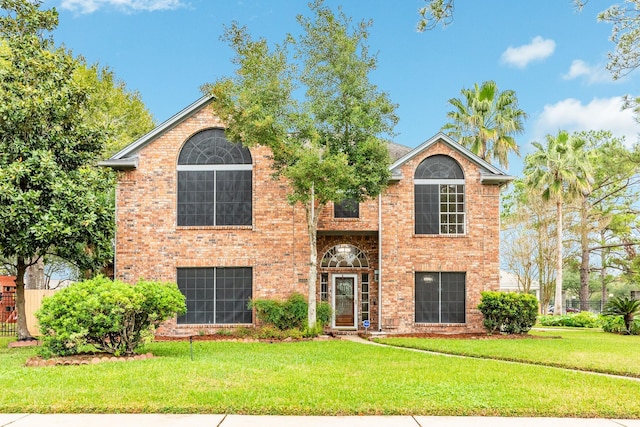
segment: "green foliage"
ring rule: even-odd
[[[286,300],[262,299],[254,299],[249,302],[248,306],[255,309],[257,318],[266,325],[269,325],[281,331],[294,330],[292,329],[304,330],[308,307],[307,303],[303,295],[299,293],[292,293]],[[313,328],[305,332],[311,334],[306,336],[315,336],[330,322],[332,313],[330,303],[322,302],[317,305],[317,324],[318,328]],[[318,333],[313,333],[318,329]]]
[[[92,89],[74,78],[81,63],[62,48],[56,48],[51,38],[44,35],[56,28],[59,19],[55,9],[39,11],[42,1],[2,0],[0,4],[3,10],[0,20],[0,63],[0,206],[0,258],[12,261],[17,277],[18,336],[22,339],[29,338],[22,296],[24,271],[46,255],[55,255],[73,263],[82,270],[99,268],[112,258],[112,244],[114,232],[113,177],[91,167],[103,150],[105,139],[103,129],[91,120],[90,100]]]
[[[500,332],[508,334],[523,334],[528,332],[535,323],[538,307],[538,301],[533,295],[527,294],[486,291],[481,293],[481,301],[477,308],[482,312],[484,319],[484,325],[490,335],[495,332]]]
[[[204,91],[213,96],[212,106],[216,114],[227,124],[226,133],[228,139],[250,147],[260,145],[271,149],[275,178],[285,178],[289,186],[288,202],[302,204],[306,211],[311,259],[315,260],[318,212],[329,202],[340,202],[346,197],[360,201],[377,196],[389,183],[391,162],[386,142],[398,120],[395,110],[397,105],[391,102],[389,96],[369,80],[369,74],[377,68],[377,57],[369,53],[367,44],[369,21],[354,26],[341,10],[336,14],[320,0],[309,3],[311,11],[310,17],[299,15],[297,19],[302,28],[300,37],[288,35],[285,42],[271,48],[265,39],[253,40],[247,29],[234,23],[226,29],[223,38],[235,52],[234,62],[238,67],[234,77],[226,77],[203,87]],[[316,321],[316,263],[309,263],[309,294],[308,323],[312,328]],[[292,55],[287,48],[292,45],[296,48]]]
[[[640,335],[640,320],[636,319],[632,321],[628,327],[625,324],[624,316],[618,315],[603,315],[600,319],[600,323],[603,331],[606,332],[619,334],[632,335]]]
[[[543,326],[554,326],[573,327],[596,328],[600,327],[601,325],[600,317],[590,312],[584,311],[579,313],[569,313],[561,316],[555,315],[550,315],[538,316],[538,322]]]
[[[90,112],[87,116],[87,120],[102,129],[106,139],[101,157],[106,158],[114,154],[149,131],[154,128],[155,124],[152,116],[142,101],[140,94],[135,91],[129,91],[123,81],[117,79],[113,71],[107,67],[101,67],[96,64],[88,66],[81,57],[73,78],[92,91],[87,105]]]
[[[632,324],[636,315],[640,313],[640,300],[633,299],[628,297],[612,297],[606,304],[603,314],[610,316],[622,316],[627,333],[631,334]]]
[[[317,323],[321,329],[329,325],[331,321],[332,313],[332,309],[331,305],[327,302],[324,301],[317,304]]]
[[[61,356],[75,354],[84,346],[88,344],[98,349],[115,355],[132,354],[139,345],[152,334],[154,327],[176,314],[183,314],[186,309],[184,297],[175,284],[157,282],[141,281],[134,286],[118,281],[112,281],[103,277],[97,277],[70,286],[45,299],[41,307],[36,313],[41,332],[44,352]]]
[[[459,141],[459,143],[467,147],[481,158],[490,161],[494,159],[504,167],[508,167],[508,155],[512,152],[519,155],[519,148],[513,136],[524,132],[524,121],[528,115],[519,106],[514,90],[499,91],[497,85],[494,81],[485,81],[479,87],[476,83],[472,89],[461,89],[462,99],[455,98],[449,99],[449,104],[455,108],[446,114],[452,121],[441,128]]]

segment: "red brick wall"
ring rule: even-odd
[[[425,153],[406,163],[402,169],[404,180],[389,186],[382,199],[383,234],[382,241],[382,296],[377,295],[378,283],[374,281],[374,271],[378,269],[378,199],[360,204],[360,219],[333,219],[333,205],[328,205],[319,215],[318,261],[333,244],[351,243],[365,252],[370,260],[372,330],[377,329],[378,307],[382,307],[383,329],[392,332],[481,330],[481,316],[475,308],[479,301],[479,290],[498,288],[499,189],[495,186],[480,185],[478,167],[443,144],[437,144]],[[302,208],[289,206],[286,200],[287,184],[272,180],[268,149],[258,147],[250,149],[253,159],[253,225],[242,227],[176,227],[177,157],[182,146],[189,137],[202,129],[222,126],[207,106],[163,134],[140,151],[138,169],[121,173],[117,193],[117,234],[115,276],[130,283],[141,279],[176,281],[176,269],[180,267],[248,266],[253,268],[253,296],[259,298],[284,298],[294,291],[307,295],[308,245],[305,215]],[[454,157],[464,169],[466,180],[467,235],[459,237],[415,236],[413,232],[413,170],[425,156],[443,152]],[[413,292],[415,271],[462,271],[467,271],[467,324],[462,326],[414,325]],[[195,333],[206,326],[177,326],[174,321],[166,324],[164,330],[174,333]]]
[[[383,330],[400,333],[411,332],[469,332],[482,330],[482,316],[476,308],[480,300],[480,292],[484,290],[499,290],[499,187],[480,184],[480,173],[478,167],[457,151],[442,143],[437,143],[405,163],[401,170],[404,179],[389,186],[382,198],[382,306],[382,320]],[[414,189],[413,178],[416,168],[423,159],[434,154],[444,154],[456,159],[464,170],[465,179],[466,234],[461,236],[419,235],[414,234]],[[442,272],[466,272],[466,323],[445,325],[414,324],[414,273],[423,271]]]

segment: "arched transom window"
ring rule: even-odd
[[[230,143],[225,137],[223,129],[206,129],[194,135],[186,141],[178,157],[177,225],[182,226],[212,226],[235,225],[252,225],[252,159],[249,150],[241,145]]]
[[[329,249],[324,255],[321,261],[321,267],[330,268],[367,268],[369,265],[368,260],[364,252],[363,252],[358,248],[352,245],[346,244],[340,244]]]
[[[454,158],[444,155],[434,155],[423,160],[416,169],[414,177],[415,217],[415,234],[465,234],[465,183],[463,170]]]

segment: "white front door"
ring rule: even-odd
[[[333,328],[344,328],[353,329],[357,327],[357,274],[334,274],[332,277],[333,296],[332,300],[333,304]]]

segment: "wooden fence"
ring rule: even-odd
[[[57,290],[41,290],[27,289],[25,292],[25,308],[27,324],[28,329],[31,335],[40,335],[39,328],[34,313],[40,308],[42,301],[45,296],[52,296]]]

